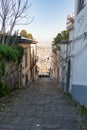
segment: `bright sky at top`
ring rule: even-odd
[[[61,31],[65,29],[66,29],[66,21],[67,15],[68,15],[74,12],[75,0],[30,0],[30,1],[32,4],[30,8],[30,14],[33,18],[34,15],[34,21],[30,24],[26,26],[19,26],[20,30],[22,29],[26,29],[28,31],[26,32],[32,33],[33,37],[37,40],[39,44],[51,44],[53,40],[54,37]]]

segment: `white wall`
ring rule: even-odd
[[[74,36],[74,28],[73,26],[72,30],[69,31],[69,39],[70,43],[68,45],[68,56],[71,56],[69,57],[70,63],[70,76],[69,87],[69,91],[71,94],[72,87],[73,73],[73,57],[72,57],[74,46],[74,40],[73,42]]]
[[[61,52],[60,53],[58,66],[59,70],[59,80],[58,78],[60,86],[64,89],[65,84],[66,80],[66,55],[67,47],[67,43],[63,44],[62,43],[60,44],[61,48]]]
[[[70,30],[69,35],[69,41],[73,40],[74,38],[74,26],[72,30]]]
[[[86,85],[87,85],[87,47],[86,50],[82,50],[84,51],[79,54],[81,55],[78,55],[74,56],[74,69],[73,72],[74,70],[73,75],[73,84]]]
[[[75,16],[75,38],[78,38],[78,36],[81,36],[79,39],[75,40],[74,47],[74,51],[72,52],[74,57],[74,62],[73,75],[73,79],[72,84],[85,85],[87,85],[87,39],[84,37],[83,36],[84,32],[87,32],[87,0],[86,1],[85,0],[86,4],[84,8]],[[77,8],[77,5],[76,6]]]
[[[86,5],[84,7],[79,13],[75,12],[76,16],[75,17],[75,37],[76,37],[82,34],[86,31],[87,31],[87,0],[86,1]],[[76,8],[77,8],[77,2],[76,3]],[[76,1],[77,1],[77,0],[76,0]],[[76,9],[75,9],[75,10],[76,10]]]
[[[66,57],[67,44],[62,44],[60,45],[61,47],[61,56],[64,60]]]

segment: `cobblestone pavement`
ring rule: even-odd
[[[84,117],[80,114],[79,113],[79,107],[74,105],[71,102],[63,93],[58,87],[56,84],[56,82],[49,79],[41,79],[39,80],[33,84],[32,84],[30,88],[24,89],[19,92],[19,94],[4,111],[0,112],[0,130],[87,130],[87,124]]]

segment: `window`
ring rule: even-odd
[[[84,0],[78,0],[78,8],[77,13],[79,13],[84,6]]]

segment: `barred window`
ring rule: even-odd
[[[77,13],[79,13],[84,6],[84,0],[78,0],[78,6]]]

